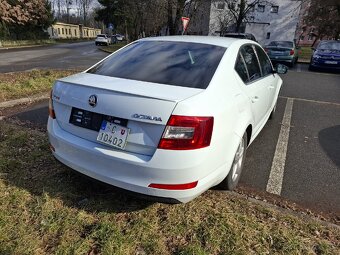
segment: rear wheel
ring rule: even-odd
[[[246,154],[247,142],[247,134],[245,133],[242,138],[240,142],[236,152],[234,158],[231,168],[226,178],[221,182],[219,186],[224,189],[231,190],[235,189],[239,181],[243,167],[245,159]]]

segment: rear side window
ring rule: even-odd
[[[235,69],[238,74],[245,84],[246,83],[248,82],[248,73],[243,59],[240,53],[239,52],[235,67]]]
[[[178,86],[206,89],[209,84],[227,48],[207,44],[183,42],[155,41],[139,41],[119,51],[111,56],[88,71],[90,73],[120,78],[157,83]]]
[[[256,52],[257,52],[260,64],[262,71],[262,75],[265,76],[266,76],[273,73],[272,70],[272,66],[270,61],[267,55],[266,54],[259,46],[255,45]]]
[[[240,52],[244,60],[246,67],[248,71],[249,77],[249,82],[255,81],[261,77],[261,73],[259,64],[255,53],[252,46],[250,45],[246,45],[241,48]]]

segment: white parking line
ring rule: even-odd
[[[266,191],[270,193],[279,195],[281,194],[284,171],[288,144],[290,128],[292,112],[294,99],[288,97],[283,118],[280,132],[271,168],[269,179],[267,184]]]
[[[297,64],[297,72],[301,72],[302,71],[301,66],[301,64]]]

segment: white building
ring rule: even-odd
[[[247,22],[243,23],[241,28],[242,32],[254,34],[259,43],[264,45],[274,40],[294,40],[297,27],[301,3],[301,0],[268,0],[267,4],[257,4],[252,8],[250,10],[247,15]],[[235,27],[234,21],[226,5],[225,1],[219,0],[206,0],[202,2],[210,2],[210,4],[204,6],[198,13],[197,18],[202,17],[203,14],[209,17],[207,27],[209,27],[209,31],[205,34],[218,36],[226,32],[232,32]],[[191,29],[189,24],[189,33],[196,34],[196,28],[194,25]]]

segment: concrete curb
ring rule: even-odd
[[[100,47],[98,47],[98,49],[104,52],[112,54],[113,52],[110,51],[102,48]]]
[[[49,93],[46,93],[42,94],[29,97],[26,97],[18,99],[2,102],[0,102],[0,109],[4,109],[12,107],[23,104],[31,103],[42,100],[50,98],[49,97]]]

